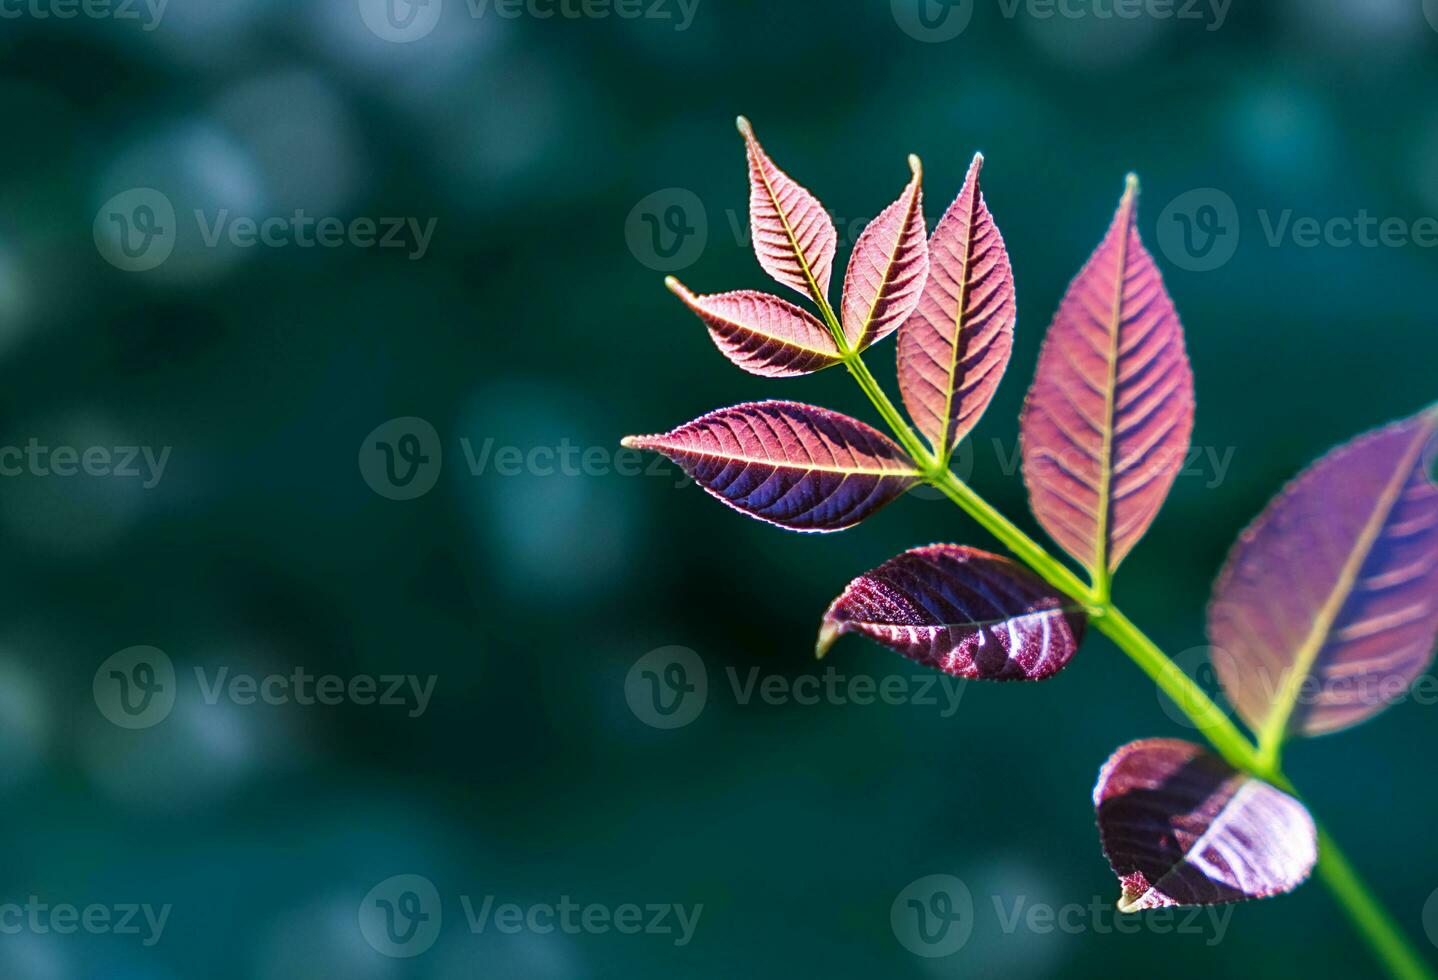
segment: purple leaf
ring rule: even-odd
[[[853,631],[865,635],[915,661],[960,677],[993,680],[1039,680],[1055,674],[1070,661],[1082,638],[1087,618],[1071,601],[1017,562],[973,548],[942,543],[909,550],[853,580],[830,606],[823,619],[816,651],[821,658],[839,636]]]
[[[836,531],[855,525],[907,490],[920,476],[902,449],[876,430],[852,418],[818,407],[788,401],[765,401],[741,404],[711,412],[662,435],[625,437],[624,446],[658,451],[671,458],[710,493],[736,510],[780,526],[801,531]]]
[[[912,155],[908,158],[913,177],[901,196],[865,227],[854,247],[846,273],[842,303],[842,324],[845,335],[853,349],[862,350],[891,333],[912,313],[924,288],[929,262],[921,192],[922,171],[918,158]]]
[[[1239,771],[1195,744],[1175,739],[1148,739],[1128,744],[1116,752],[1102,768],[1093,795],[1103,849],[1122,887],[1118,908],[1122,913],[1175,905],[1214,905],[1291,892],[1308,877],[1317,859],[1316,828],[1303,803],[1267,783]]]
[[[807,374],[841,362],[833,336],[828,328],[810,313],[778,297],[749,289],[705,296],[695,295],[673,277],[668,277],[665,284],[705,323],[718,349],[739,367],[753,374],[770,377],[786,377]]]
[[[1329,452],[1284,489],[1238,540],[1215,586],[1208,619],[1211,643],[1225,654],[1214,661],[1226,693],[1250,727],[1274,742],[1292,730],[1310,736],[1339,730],[1376,715],[1429,665],[1438,633],[1438,488],[1430,477],[1438,447],[1437,408],[1367,434]]]
[[[740,115],[736,125],[746,141],[750,179],[750,218],[753,247],[761,266],[775,280],[815,299],[827,296],[837,244],[837,234],[831,219],[817,199],[776,166],[759,144],[747,119]]]
[[[1141,243],[1136,225],[1137,179],[1131,177],[1107,235],[1069,287],[1047,334],[1021,420],[1024,476],[1035,515],[1055,541],[1099,579],[1115,569],[1152,523],[1184,461],[1193,422],[1193,381],[1179,321],[1152,258]]]
[[[983,158],[976,153],[961,191],[937,224],[929,242],[929,275],[915,312],[900,328],[898,342],[899,381],[905,407],[942,461],[975,425],[991,400],[1010,358],[1016,313],[1012,273],[1005,245],[981,195],[978,180]]]

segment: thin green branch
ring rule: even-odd
[[[1273,745],[1256,746],[1215,702],[1110,600],[1107,575],[1097,576],[1092,587],[988,503],[927,450],[870,373],[857,352],[850,351],[827,303],[820,304],[844,354],[844,363],[929,482],[974,519],[1047,582],[1086,608],[1092,622],[1152,679],[1231,765],[1298,795],[1280,767]],[[1318,874],[1380,961],[1396,980],[1438,980],[1358,875],[1326,830],[1318,825]]]

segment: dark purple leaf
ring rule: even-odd
[[[1130,743],[1114,754],[1102,768],[1093,794],[1103,848],[1123,890],[1117,907],[1122,913],[1175,905],[1213,905],[1291,892],[1308,877],[1317,859],[1316,826],[1302,803],[1265,782],[1241,772],[1196,745],[1175,739],[1151,739]]]
[[[748,120],[740,115],[737,125],[746,142],[750,181],[750,218],[753,248],[762,267],[775,280],[815,299],[827,296],[837,244],[837,234],[830,217],[816,198],[776,166],[760,145]]]
[[[898,329],[898,376],[904,403],[915,423],[943,460],[975,425],[990,402],[1009,362],[1016,313],[1013,279],[1006,248],[979,189],[978,180],[983,158],[976,154],[961,191],[940,220],[929,240],[929,274],[915,313]]]
[[[891,333],[911,314],[919,300],[928,272],[928,252],[921,186],[922,172],[918,158],[912,155],[908,158],[913,176],[901,196],[865,227],[854,247],[846,273],[842,303],[842,325],[849,344],[854,350],[862,350]]]
[[[778,297],[752,290],[743,290],[704,296],[693,294],[672,276],[665,283],[705,323],[718,349],[735,364],[753,374],[770,377],[787,377],[810,373],[840,363],[840,356],[834,339],[828,328],[810,313]]]
[[[625,437],[624,446],[658,451],[671,458],[712,495],[741,512],[778,525],[799,531],[835,531],[855,525],[907,490],[920,476],[902,449],[876,430],[852,418],[818,407],[788,401],[762,401],[716,410],[662,435]]]
[[[1214,661],[1226,693],[1248,725],[1270,741],[1294,731],[1311,736],[1342,729],[1376,715],[1429,665],[1438,633],[1438,488],[1430,477],[1438,447],[1438,407],[1356,439],[1329,452],[1295,479],[1238,539],[1217,582],[1208,614],[1211,643],[1225,654]]]
[[[830,606],[823,619],[816,651],[821,658],[840,635],[851,632],[863,634],[915,661],[961,677],[994,680],[1039,680],[1055,674],[1070,661],[1082,638],[1087,618],[1072,602],[1017,562],[973,548],[944,543],[909,550],[853,580]]]
[[[1054,540],[1092,573],[1113,571],[1145,532],[1165,499],[1188,448],[1194,411],[1193,381],[1179,321],[1154,262],[1140,240],[1136,224],[1137,182],[1132,176],[1107,235],[1069,287],[1049,329],[1022,416],[1023,473],[1035,515]]]

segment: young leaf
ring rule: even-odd
[[[898,378],[904,403],[910,415],[942,461],[975,425],[991,400],[1010,358],[1016,312],[1012,273],[1005,245],[978,188],[983,156],[975,154],[961,191],[935,227],[929,242],[929,276],[914,314],[898,329]]]
[[[1024,478],[1036,517],[1058,543],[1103,583],[1150,526],[1180,469],[1189,444],[1194,410],[1193,381],[1179,320],[1152,258],[1141,243],[1136,224],[1138,182],[1132,175],[1107,235],[1068,289],[1046,337],[1021,421]]]
[[[855,525],[907,490],[920,476],[902,449],[876,430],[852,418],[818,407],[788,401],[761,401],[716,410],[662,435],[626,437],[623,446],[658,451],[675,461],[708,492],[735,509],[768,522],[798,531],[836,531]]]
[[[1378,713],[1429,665],[1438,633],[1438,487],[1429,477],[1438,448],[1438,409],[1433,409],[1367,434],[1329,452],[1285,488],[1238,539],[1215,586],[1208,617],[1211,643],[1228,654],[1215,662],[1228,699],[1265,744],[1277,745],[1288,732],[1316,735],[1346,728]]]
[[[929,260],[921,189],[922,171],[918,157],[911,155],[908,160],[913,177],[901,196],[865,227],[854,247],[846,273],[842,303],[842,325],[850,346],[856,350],[862,350],[895,330],[914,310],[928,274]]]
[[[823,618],[816,651],[821,658],[841,634],[858,632],[915,661],[959,677],[994,680],[1040,680],[1055,674],[1069,662],[1081,641],[1086,623],[1085,614],[1026,568],[1011,560],[970,547],[939,544],[909,550],[853,580],[831,605]]]
[[[1317,859],[1316,827],[1302,803],[1265,782],[1241,772],[1196,745],[1176,739],[1150,739],[1129,743],[1113,755],[1102,768],[1093,795],[1103,849],[1123,889],[1117,907],[1122,913],[1175,905],[1213,905],[1291,892],[1308,877]]]
[[[704,322],[720,352],[748,373],[770,377],[786,377],[806,374],[840,363],[840,356],[833,337],[828,328],[810,313],[778,297],[752,290],[742,290],[704,296],[695,295],[671,276],[666,279],[666,285]]]
[[[761,266],[775,280],[817,300],[827,297],[837,243],[837,234],[831,219],[817,199],[776,166],[759,144],[747,119],[740,115],[736,125],[746,141],[750,181],[750,218],[753,247]]]

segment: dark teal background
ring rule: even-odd
[[[796,536],[746,519],[671,478],[467,471],[460,445],[603,447],[741,400],[784,396],[878,419],[841,372],[769,383],[729,365],[626,240],[626,219],[647,194],[682,187],[701,202],[708,242],[679,274],[697,292],[772,286],[732,230],[748,198],[736,113],[748,114],[773,157],[847,222],[869,218],[900,193],[909,151],[923,157],[931,223],[955,194],[974,150],[985,152],[984,192],[1011,251],[1020,309],[1012,366],[967,455],[975,487],[1036,536],[1018,474],[1002,472],[1043,331],[1066,284],[1101,236],[1130,169],[1143,178],[1140,223],[1183,319],[1198,386],[1196,445],[1234,453],[1224,478],[1180,477],[1160,519],[1117,576],[1116,598],[1173,655],[1202,646],[1206,591],[1232,539],[1291,474],[1334,443],[1438,399],[1438,250],[1267,242],[1258,215],[1423,217],[1438,214],[1438,36],[1417,0],[1236,2],[1224,20],[1005,17],[997,0],[975,0],[968,29],[941,44],[909,37],[888,3],[701,2],[688,31],[662,20],[473,17],[453,0],[428,38],[389,44],[368,33],[354,1],[172,0],[155,29],[98,18],[0,20],[0,445],[172,446],[162,481],[28,475],[0,478],[4,626],[0,628],[0,901],[172,903],[160,943],[119,936],[0,935],[0,974],[39,978],[764,976],[1068,977],[1371,976],[1371,960],[1321,885],[1235,910],[1224,936],[1002,931],[993,903],[1111,903],[1118,889],[1099,849],[1089,795],[1098,766],[1120,744],[1149,735],[1190,736],[1121,652],[1095,635],[1061,676],[1039,685],[967,685],[954,718],[922,705],[739,704],[725,674],[913,676],[906,660],[851,638],[817,666],[810,655],[820,613],[850,578],[907,547],[936,540],[994,544],[953,506],[911,495],[846,534]],[[1438,884],[1431,754],[1438,708],[1407,702],[1360,729],[1290,748],[1290,774],[1425,955],[1422,908]],[[161,647],[181,671],[438,674],[433,703],[418,719],[395,707],[204,704],[189,687],[168,719],[141,732],[109,725],[90,693],[101,661],[136,643]],[[438,223],[422,259],[379,248],[205,248],[191,228],[161,268],[125,273],[98,253],[91,227],[107,198],[132,186],[162,190],[180,214],[407,216]],[[694,941],[680,949],[662,935],[469,935],[457,896],[505,902],[703,903]],[[356,911],[371,886],[402,872],[432,879],[446,902],[440,942],[414,960],[385,959],[363,942]],[[973,938],[952,958],[925,961],[902,948],[889,927],[889,904],[910,881],[935,872],[960,876],[976,901]],[[431,493],[399,502],[370,491],[356,462],[367,432],[400,415],[430,421],[444,446],[443,472]],[[709,704],[692,725],[649,728],[626,707],[625,676],[639,656],[668,644],[692,648],[708,666]],[[1240,214],[1236,255],[1213,271],[1187,272],[1158,249],[1155,222],[1168,201],[1203,186],[1228,194]],[[868,358],[894,395],[891,339]]]

